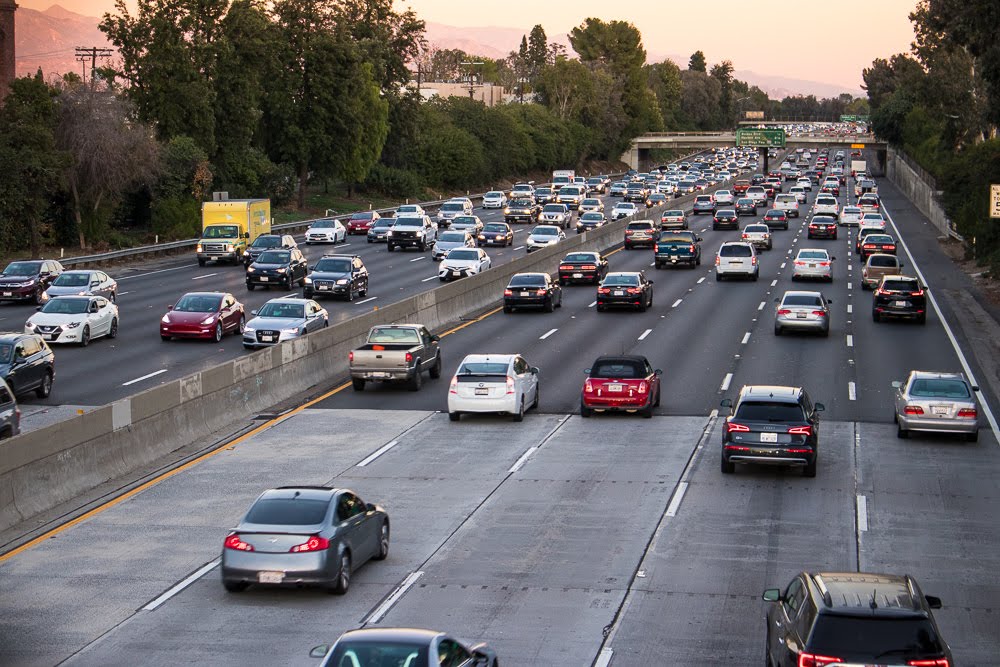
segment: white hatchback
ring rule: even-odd
[[[482,205],[484,209],[503,208],[507,203],[508,199],[505,193],[500,191],[491,191],[484,194]]]
[[[450,421],[459,421],[462,414],[477,413],[505,414],[512,415],[514,421],[522,421],[526,410],[538,407],[539,400],[538,383],[539,368],[530,366],[520,354],[471,354],[463,359],[449,386],[448,401],[448,412]]]

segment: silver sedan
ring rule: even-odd
[[[826,299],[822,293],[814,291],[787,291],[781,299],[776,299],[777,304],[774,321],[774,334],[779,336],[786,331],[811,331],[819,333],[825,337],[829,335],[830,329],[830,306],[831,300]]]
[[[115,303],[118,289],[116,281],[101,270],[71,270],[62,272],[45,291],[46,299],[58,296],[102,296]]]
[[[803,279],[819,279],[832,282],[832,263],[835,259],[826,249],[802,248],[798,253],[793,262],[792,281]]]
[[[974,442],[978,440],[978,416],[975,393],[980,389],[970,384],[962,374],[919,371],[911,371],[906,380],[891,383],[895,390],[895,407],[894,420],[898,427],[897,432],[898,438],[908,438],[911,431],[925,431],[943,433],[964,434],[967,440]]]

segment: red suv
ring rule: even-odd
[[[600,356],[590,368],[585,371],[588,375],[581,394],[581,416],[587,418],[595,412],[615,411],[638,412],[645,418],[653,417],[653,408],[660,405],[660,383],[661,369],[653,370],[648,360],[643,356],[623,356]]]

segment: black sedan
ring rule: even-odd
[[[653,281],[648,280],[643,272],[627,272],[609,273],[603,281],[597,291],[596,308],[600,313],[611,307],[623,306],[635,308],[641,312],[652,306],[653,296]]]
[[[479,246],[512,246],[513,242],[514,234],[510,226],[506,223],[486,223],[478,236],[477,241]]]
[[[713,220],[713,230],[718,230],[724,227],[731,229],[738,229],[739,224],[737,211],[733,209],[719,209],[715,214]]]
[[[820,215],[812,218],[807,229],[807,239],[821,238],[836,240],[838,235],[838,224],[836,218],[829,216],[824,216]]]
[[[602,227],[607,223],[607,219],[603,212],[595,211],[591,211],[582,214],[576,223],[576,233],[580,233]]]
[[[897,251],[897,246],[895,240],[891,235],[883,234],[868,234],[861,243],[859,254],[862,261],[866,261],[870,255],[878,253],[895,255]]]
[[[279,250],[268,250],[262,253],[258,257],[246,270],[246,285],[248,290],[252,291],[258,286],[268,287],[273,286],[279,286],[289,290],[295,284],[304,285],[308,270],[308,264],[302,253],[296,248]]]
[[[783,210],[777,209],[772,209],[767,211],[763,218],[763,222],[771,229],[780,227],[781,229],[788,230],[789,226],[787,213]]]
[[[345,594],[349,588],[352,572],[371,559],[382,560],[388,556],[390,532],[388,515],[381,507],[364,502],[351,490],[329,487],[304,486],[300,487],[281,487],[266,491],[256,499],[241,522],[225,537],[220,567],[223,585],[228,592],[240,592],[252,584],[288,586],[319,585],[336,594]]]
[[[736,205],[736,212],[738,216],[746,216],[744,215],[756,216],[757,210],[756,200],[746,197],[742,197],[737,200]]]
[[[462,667],[499,667],[497,655],[487,644],[481,643],[469,646],[443,633],[429,630],[408,628],[367,628],[345,632],[332,646],[323,645],[312,648],[310,658],[325,658],[319,667],[365,667],[378,665],[416,667],[439,667],[443,665]]]
[[[306,277],[303,292],[303,297],[308,299],[326,296],[334,296],[343,298],[351,302],[356,294],[362,297],[366,296],[368,289],[368,272],[360,256],[342,255],[329,255],[321,258],[313,268],[312,272]]]
[[[562,259],[559,266],[559,280],[562,285],[566,285],[576,282],[585,282],[595,284],[599,284],[609,270],[608,260],[598,252],[572,252]]]
[[[524,307],[541,308],[547,312],[551,312],[562,305],[562,288],[548,273],[518,273],[511,277],[510,281],[504,292],[503,309],[505,313],[512,313],[515,309]]]

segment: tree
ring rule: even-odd
[[[704,53],[700,50],[699,50],[692,54],[689,60],[688,71],[707,72],[707,62]]]
[[[41,225],[52,198],[59,189],[62,171],[67,161],[65,154],[56,148],[55,137],[58,111],[55,100],[56,92],[45,83],[40,69],[35,76],[15,79],[10,85],[10,91],[0,107],[0,164],[4,164],[4,175],[0,182],[0,247],[7,251],[20,248],[26,236],[32,257],[39,257],[41,252]]]
[[[562,120],[578,119],[580,110],[593,99],[594,91],[593,79],[590,72],[584,64],[577,60],[560,58],[554,64],[546,66],[541,71],[537,85],[540,100]]]
[[[623,78],[644,65],[646,53],[642,45],[641,35],[632,23],[620,21],[605,22],[599,19],[589,18],[581,25],[572,29],[569,35],[571,46],[579,54],[581,61],[593,68],[604,66],[617,78]]]
[[[425,25],[410,8],[403,12],[396,12],[392,0],[338,0],[333,6],[333,23],[339,28],[345,30],[362,55],[362,59],[371,66],[371,75],[383,94],[394,95],[410,80],[410,73],[406,63],[415,61],[425,45],[424,33]]]
[[[682,94],[680,107],[689,128],[707,130],[712,129],[716,109],[718,109],[721,97],[721,85],[718,80],[701,71],[688,69],[680,73],[682,84]]]
[[[647,85],[656,97],[665,129],[679,129],[680,125],[679,117],[682,95],[681,71],[673,61],[667,59],[662,62],[646,66]]]
[[[541,70],[548,61],[549,50],[546,33],[541,25],[535,25],[532,29],[528,38],[527,45],[526,55],[527,72],[526,76],[532,81],[537,77]]]

